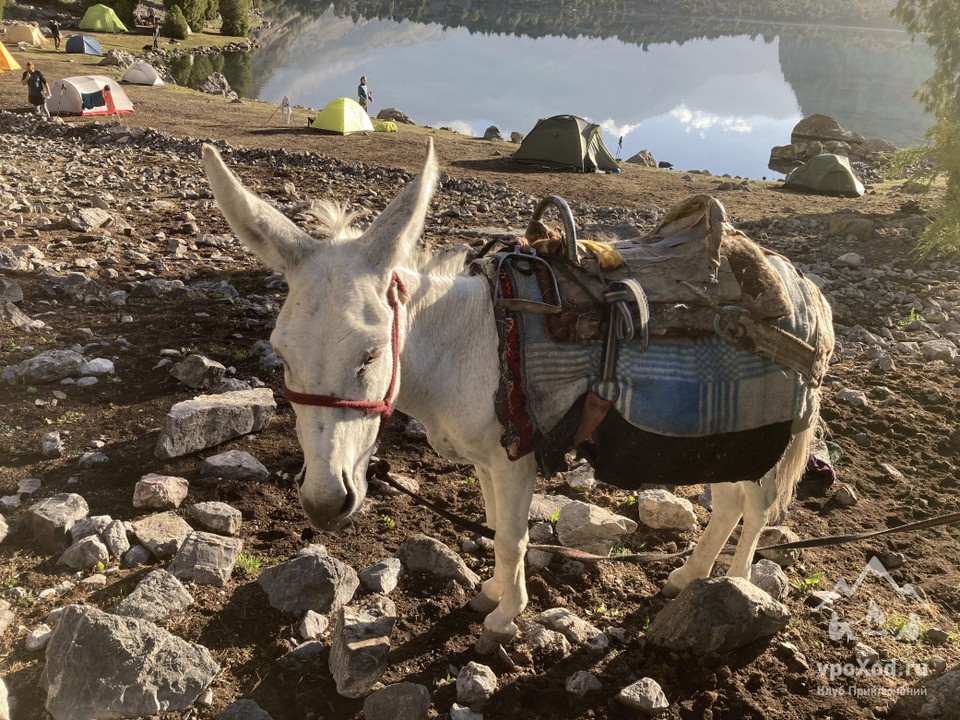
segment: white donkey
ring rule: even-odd
[[[488,280],[463,272],[461,257],[447,263],[417,250],[439,169],[431,141],[423,170],[363,233],[350,225],[355,216],[332,204],[324,204],[326,237],[315,240],[269,204],[247,191],[210,145],[203,148],[205,169],[220,208],[238,237],[269,267],[285,274],[290,288],[270,341],[284,363],[284,393],[293,405],[305,463],[298,477],[300,504],[315,527],[330,531],[346,524],[360,508],[367,492],[366,473],[383,422],[394,407],[424,423],[431,446],[449,461],[474,465],[482,489],[487,523],[495,532],[495,569],[470,606],[486,614],[482,640],[486,647],[515,637],[515,619],[527,605],[524,572],[529,510],[536,470],[533,454],[511,463],[501,443],[501,429],[493,406],[499,380],[497,331]],[[770,516],[787,503],[807,461],[817,411],[818,389],[809,387],[811,407],[806,428],[788,437],[779,463],[762,477],[743,477],[744,482],[713,484],[713,512],[708,526],[687,563],[670,574],[666,590],[675,594],[695,578],[707,578],[724,543],[742,517],[745,524],[728,574],[747,578],[759,534]],[[829,334],[829,307],[822,307]]]

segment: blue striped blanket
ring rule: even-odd
[[[748,430],[793,419],[808,420],[812,407],[801,375],[742,349],[715,335],[696,338],[653,338],[645,353],[635,342],[621,347],[616,368],[621,393],[613,404],[621,416],[640,429],[664,435],[693,437]],[[523,388],[528,414],[535,428],[544,433],[549,432],[601,372],[602,342],[556,343],[550,340],[541,315],[523,314],[520,345]],[[809,290],[790,262],[778,256],[768,256],[771,263],[785,283],[794,311],[777,323],[779,327],[815,346],[816,321]],[[540,290],[535,276],[511,273],[516,297],[541,299]]]

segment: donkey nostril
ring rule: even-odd
[[[341,517],[349,516],[355,508],[356,494],[352,487],[348,473],[345,470],[342,474],[343,485],[346,493],[340,513]]]
[[[305,479],[306,467],[305,464],[296,476],[295,475],[295,480],[298,487],[302,487],[304,481]]]

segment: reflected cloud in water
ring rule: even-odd
[[[619,137],[624,139],[620,155],[624,160],[644,149],[681,170],[701,169],[753,178],[781,176],[766,167],[771,147],[789,143],[792,127],[803,117],[796,93],[781,69],[781,40],[739,35],[656,44],[644,48],[612,38],[566,37],[533,38],[515,35],[472,33],[466,29],[403,21],[338,18],[329,10],[271,48],[269,43],[254,56],[252,92],[261,99],[276,102],[286,94],[297,104],[320,109],[335,97],[353,97],[360,74],[368,76],[374,95],[372,114],[391,106],[409,115],[417,124],[448,128],[479,137],[493,124],[508,138],[511,132],[527,133],[540,118],[568,112],[601,124],[610,151],[616,154]],[[868,136],[871,128],[847,126]],[[830,107],[818,107],[808,112],[830,112]]]

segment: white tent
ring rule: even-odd
[[[21,24],[18,24],[8,28],[6,32],[3,36],[3,40],[9,44],[17,44],[21,42],[25,42],[29,45],[44,46],[47,41],[37,26]]]
[[[144,85],[157,86],[164,85],[163,81],[154,67],[148,63],[143,61],[137,61],[131,64],[122,78],[122,82]]]
[[[55,81],[51,86],[51,97],[47,102],[48,109],[54,114],[96,115],[125,114],[133,112],[133,105],[118,82],[104,76],[75,76]],[[109,107],[111,97],[113,108]]]

